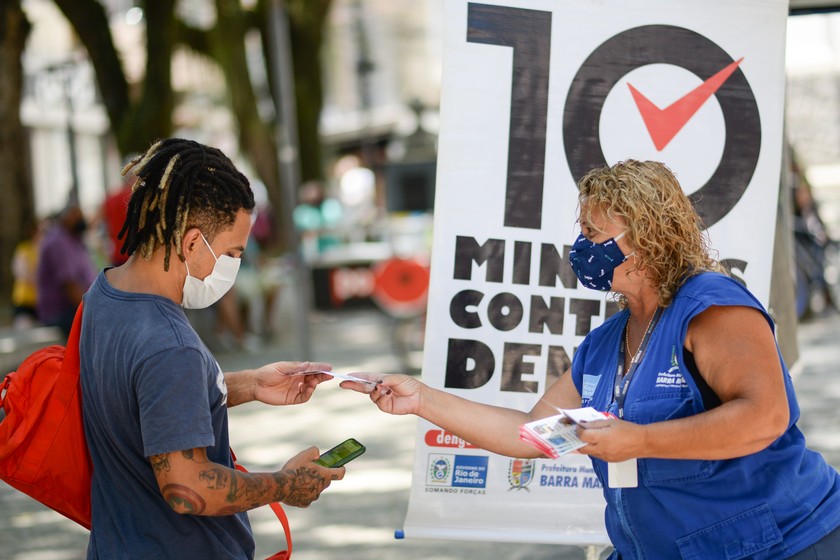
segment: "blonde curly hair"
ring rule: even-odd
[[[634,249],[635,257],[630,270],[642,270],[658,291],[660,306],[664,307],[670,304],[679,287],[691,276],[706,271],[727,273],[724,267],[712,257],[702,221],[671,170],[661,162],[626,160],[611,166],[595,169],[587,173],[579,182],[578,214],[580,220],[591,226],[593,210],[599,209],[610,222],[621,216],[627,223],[626,238]],[[627,302],[620,294],[617,301],[623,308]]]

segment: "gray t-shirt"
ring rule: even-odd
[[[119,291],[110,285],[103,272],[99,274],[85,297],[80,347],[83,412],[86,436],[94,468],[92,491],[92,527],[87,557],[108,559],[135,558],[254,558],[254,541],[246,514],[212,517],[175,513],[161,496],[149,459],[151,455],[199,447],[205,448],[211,461],[232,467],[229,445],[226,385],[219,365],[191,327],[181,307],[165,297]]]

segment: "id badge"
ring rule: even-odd
[[[633,488],[638,486],[638,478],[637,459],[633,458],[625,461],[616,463],[612,462],[608,462],[608,486],[611,488]]]

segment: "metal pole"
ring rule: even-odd
[[[364,19],[364,7],[361,0],[356,0],[354,5],[355,17],[355,32],[358,51],[357,55],[356,70],[358,82],[359,108],[361,117],[360,144],[360,150],[362,165],[376,171],[376,156],[372,140],[369,134],[370,118],[370,112],[372,105],[372,96],[370,76],[376,66],[371,59]]]
[[[71,198],[78,203],[80,202],[79,184],[77,162],[75,136],[73,121],[74,108],[72,96],[72,84],[71,84],[76,66],[71,63],[66,63],[58,67],[62,82],[62,87],[67,115],[66,122],[66,131],[71,178]]]
[[[311,298],[311,277],[308,266],[301,256],[299,237],[293,222],[293,211],[296,199],[295,193],[300,183],[300,171],[294,86],[294,77],[291,60],[287,13],[283,0],[271,0],[269,29],[271,50],[270,69],[274,76],[274,94],[278,125],[276,130],[281,186],[284,204],[281,210],[285,227],[285,237],[290,246],[288,256],[292,262],[293,274],[293,282],[296,292],[294,300],[295,323],[299,338],[301,359],[312,359],[312,353],[309,323],[309,314]]]

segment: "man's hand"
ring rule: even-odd
[[[307,507],[314,501],[318,499],[320,495],[330,484],[332,480],[340,480],[344,478],[345,472],[345,467],[330,468],[324,467],[314,462],[319,458],[319,453],[316,447],[311,447],[289,460],[275,476],[278,486],[282,490],[277,494],[282,496],[281,501],[286,504],[298,507]]]
[[[302,372],[313,371],[328,371],[332,369],[331,365],[323,363],[299,362],[277,362],[260,367],[255,372],[254,400],[273,405],[286,405],[306,403],[320,383],[332,379],[329,375],[321,373],[298,375]]]

